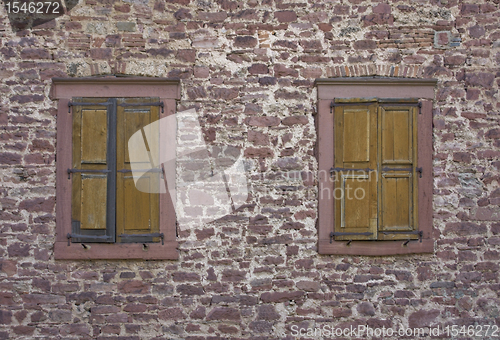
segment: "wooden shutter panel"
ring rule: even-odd
[[[377,180],[376,176],[377,162],[377,125],[376,104],[371,100],[352,99],[348,100],[336,100],[335,115],[335,166],[334,170],[335,188],[333,194],[335,201],[335,240],[371,240],[377,238]]]
[[[379,108],[379,129],[380,133],[379,146],[381,162],[379,176],[379,239],[387,240],[408,239],[416,239],[419,235],[406,233],[414,231],[417,221],[417,175],[416,171],[417,161],[417,126],[416,122],[417,108],[413,106],[397,105],[392,104],[385,107],[383,102]]]
[[[110,213],[114,204],[113,182],[111,174],[114,161],[113,157],[110,153],[109,137],[113,130],[110,120],[112,117],[113,105],[106,105],[111,102],[101,98],[73,98],[73,114],[72,137],[72,234],[81,236],[72,238],[72,242],[114,242],[114,214]]]
[[[152,106],[147,104],[159,102],[159,98],[124,98],[118,99],[117,122],[117,175],[116,210],[117,218],[116,223],[118,242],[159,242],[161,238],[148,235],[159,232],[159,201],[158,186],[160,185],[161,175],[158,171],[160,165],[158,152],[159,130],[149,125],[159,119],[159,106]],[[139,147],[144,148],[144,153],[137,159],[131,160],[129,153],[129,139],[136,133],[141,133],[143,137]],[[138,168],[152,171],[135,172],[135,176],[142,175],[135,183],[131,161],[135,162],[134,169]]]

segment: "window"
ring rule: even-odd
[[[432,225],[432,103],[435,81],[386,78],[317,79],[319,103],[318,110],[319,213],[319,252],[323,254],[384,255],[433,252]]]
[[[66,79],[54,78],[51,97],[58,100],[57,135],[56,241],[55,246],[55,259],[177,259],[176,227],[174,207],[168,193],[161,193],[160,186],[167,185],[164,175],[166,171],[176,171],[172,164],[161,164],[159,155],[168,152],[165,148],[176,135],[168,136],[159,133],[159,120],[175,113],[175,101],[178,97],[178,81],[156,78],[126,78]]]

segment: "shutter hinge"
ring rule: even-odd
[[[164,245],[164,233],[147,233],[143,234],[121,234],[117,236],[124,238],[139,237],[160,237],[161,239],[162,245]]]
[[[346,232],[331,232],[329,236],[330,236],[330,243],[332,243],[333,239],[333,237],[338,236],[352,236],[350,235],[356,236],[360,235],[365,236],[369,236],[374,234],[371,232],[356,233]],[[350,240],[349,243],[353,241],[351,240]]]
[[[103,170],[85,169],[67,169],[68,177],[68,179],[71,179],[71,173],[109,173],[112,171],[110,170]]]
[[[390,234],[408,234],[419,235],[419,240],[421,244],[423,236],[423,231],[383,231],[381,232],[385,235]],[[407,245],[411,240],[409,239],[403,243],[403,245]]]
[[[335,167],[331,167],[329,171],[330,175],[330,177],[333,177],[334,173],[337,172],[345,172],[349,173],[362,171],[363,172],[371,172],[376,171],[376,170],[368,168],[347,168]],[[399,170],[406,170],[404,169],[396,169]]]
[[[101,240],[105,241],[111,239],[111,237],[106,235],[97,236],[95,235],[89,235],[75,234],[69,233],[67,234],[68,246],[70,246],[71,238],[84,238],[97,240]]]
[[[422,112],[422,102],[418,102],[419,114],[423,113]]]
[[[122,103],[118,104],[118,106],[125,107],[138,107],[153,106],[157,106],[161,107],[161,113],[164,113],[164,102],[162,101],[160,102],[142,103]]]
[[[416,172],[420,173],[419,174],[419,178],[422,178],[422,174],[423,170],[422,167],[417,167],[416,170]]]
[[[68,102],[68,113],[71,113],[71,107],[74,106],[107,106],[112,104],[111,102],[93,103],[88,102],[90,103],[71,102],[72,101]]]
[[[333,108],[335,107],[335,103],[333,99],[330,104],[330,113],[333,113]]]

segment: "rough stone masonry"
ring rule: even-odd
[[[274,339],[292,337],[292,327],[312,328],[324,325],[341,326],[400,327],[500,325],[499,269],[500,249],[500,108],[498,90],[500,83],[500,13],[498,0],[369,1],[365,0],[80,0],[69,13],[28,30],[13,31],[3,5],[0,11],[0,183],[0,339]],[[55,163],[56,103],[48,98],[52,77],[78,77],[117,74],[181,79],[181,99],[176,110],[197,109],[208,142],[241,146],[249,166],[250,197],[244,208],[222,219],[179,232],[180,256],[176,261],[55,261],[52,253],[55,236]],[[434,103],[434,254],[375,257],[318,255],[315,142],[316,78],[374,76],[438,79]],[[282,171],[300,171],[302,178],[283,178]]]

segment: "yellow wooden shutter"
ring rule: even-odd
[[[112,230],[109,224],[108,205],[108,184],[110,171],[108,161],[108,105],[97,105],[106,102],[106,99],[98,98],[74,98],[72,136],[72,169],[68,169],[72,179],[72,233],[76,235],[82,235],[82,237],[73,237],[72,240],[78,242],[113,242]]]
[[[417,108],[413,106],[398,105],[393,103],[389,105],[380,104],[379,111],[379,129],[380,133],[379,142],[380,161],[379,176],[379,239],[387,240],[402,239],[416,239],[419,235],[406,233],[414,231],[417,221],[416,205],[418,196],[416,171],[417,161],[417,126],[416,122]]]
[[[373,100],[352,99],[348,100],[336,100],[335,115],[335,166],[333,170],[333,177],[335,183],[333,195],[335,199],[335,230],[334,235],[336,240],[371,240],[377,238],[377,179],[376,175],[377,163],[377,119],[376,104]]]
[[[146,105],[160,101],[158,98],[126,98],[118,99],[117,110],[117,176],[116,205],[116,229],[118,242],[157,242],[161,239],[146,234],[159,233],[159,198],[158,189],[160,178],[158,159],[158,129],[150,125],[159,119],[159,106]],[[142,135],[140,148],[144,148],[144,153],[132,160],[129,153],[129,140],[136,132]],[[145,169],[140,172],[132,172],[132,161],[135,162],[133,169]],[[136,175],[137,182],[133,180]],[[121,235],[133,235],[131,236],[119,236]]]

